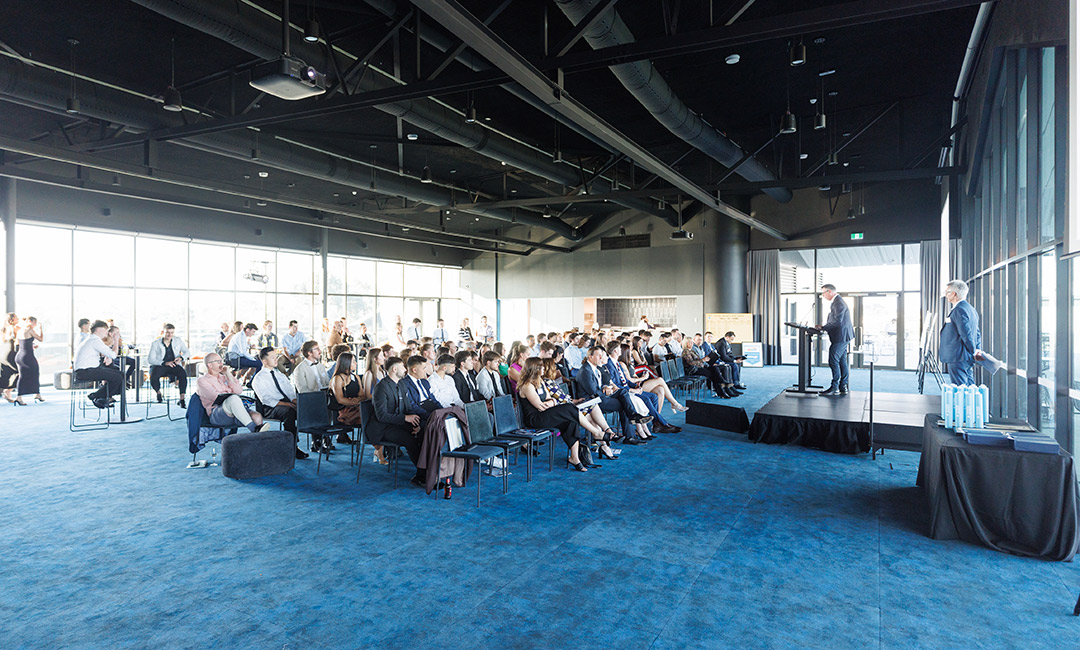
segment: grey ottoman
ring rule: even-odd
[[[236,479],[249,479],[286,473],[293,469],[295,462],[295,445],[292,433],[284,430],[271,430],[263,432],[244,432],[226,436],[221,442],[222,456],[221,468],[224,476]]]

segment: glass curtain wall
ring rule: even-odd
[[[70,367],[76,321],[81,318],[110,319],[119,326],[126,343],[137,345],[145,355],[165,323],[172,323],[196,356],[214,348],[221,327],[237,320],[254,323],[260,328],[270,319],[280,337],[292,319],[309,338],[319,338],[324,327],[321,299],[322,281],[321,258],[318,254],[80,229],[33,223],[16,224],[16,298],[19,317],[36,316],[43,325],[45,338],[38,350],[43,382],[49,382],[53,373]],[[392,338],[398,318],[408,323],[415,315],[423,319],[425,333],[433,330],[440,315],[450,323],[457,319],[460,275],[458,268],[399,263],[332,255],[328,256],[326,313],[330,321],[345,317],[351,329],[365,322],[372,339],[380,343]]]
[[[1080,299],[1075,294],[1080,259],[1062,259],[1062,240],[1065,216],[1066,94],[1066,47],[1042,47],[1007,51],[992,106],[992,110],[978,178],[973,183],[975,195],[966,201],[961,221],[962,237],[974,244],[963,262],[970,288],[969,300],[981,316],[984,349],[1007,362],[1007,369],[992,378],[980,370],[977,378],[991,388],[991,413],[996,416],[1022,418],[1046,432],[1053,433],[1062,446],[1075,453],[1080,422],[1080,327]]]
[[[918,366],[922,316],[920,309],[920,243],[779,251],[782,322],[799,322],[810,325],[822,324],[827,317],[828,305],[820,300],[819,291],[822,284],[833,283],[849,305],[856,331],[856,344],[853,348],[852,364],[858,367],[873,361],[879,367],[914,369]],[[781,364],[797,364],[797,337],[794,329],[782,325]],[[827,348],[827,337],[820,339],[814,357],[817,364],[828,363],[820,350]]]

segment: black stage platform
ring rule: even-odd
[[[863,453],[871,450],[890,449],[921,451],[924,414],[940,411],[940,397],[935,395],[903,394],[874,392],[873,404],[874,440],[870,436],[870,393],[855,391],[846,396],[835,397],[793,396],[787,393],[781,393],[757,411],[751,424],[749,434],[751,440],[773,444],[795,444],[840,453]]]

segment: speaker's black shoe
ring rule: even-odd
[[[841,395],[845,395],[849,394],[849,390],[847,386],[841,386],[839,389],[839,394]]]
[[[834,388],[830,388],[820,392],[819,395],[824,396],[838,396],[842,394],[838,389]]]
[[[740,390],[746,390],[747,386],[743,383],[739,383],[734,385],[734,387]]]

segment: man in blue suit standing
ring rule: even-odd
[[[832,375],[830,387],[819,394],[824,396],[848,395],[849,369],[847,355],[849,342],[855,337],[849,308],[832,284],[825,284],[821,286],[823,299],[831,302],[829,317],[825,324],[818,327],[828,333],[830,338],[829,363]]]
[[[966,300],[968,286],[962,280],[952,280],[946,285],[945,297],[952,307],[952,311],[946,319],[941,330],[939,356],[941,361],[948,364],[948,370],[952,383],[959,385],[975,384],[973,368],[976,358],[980,356],[981,336],[978,314]]]

